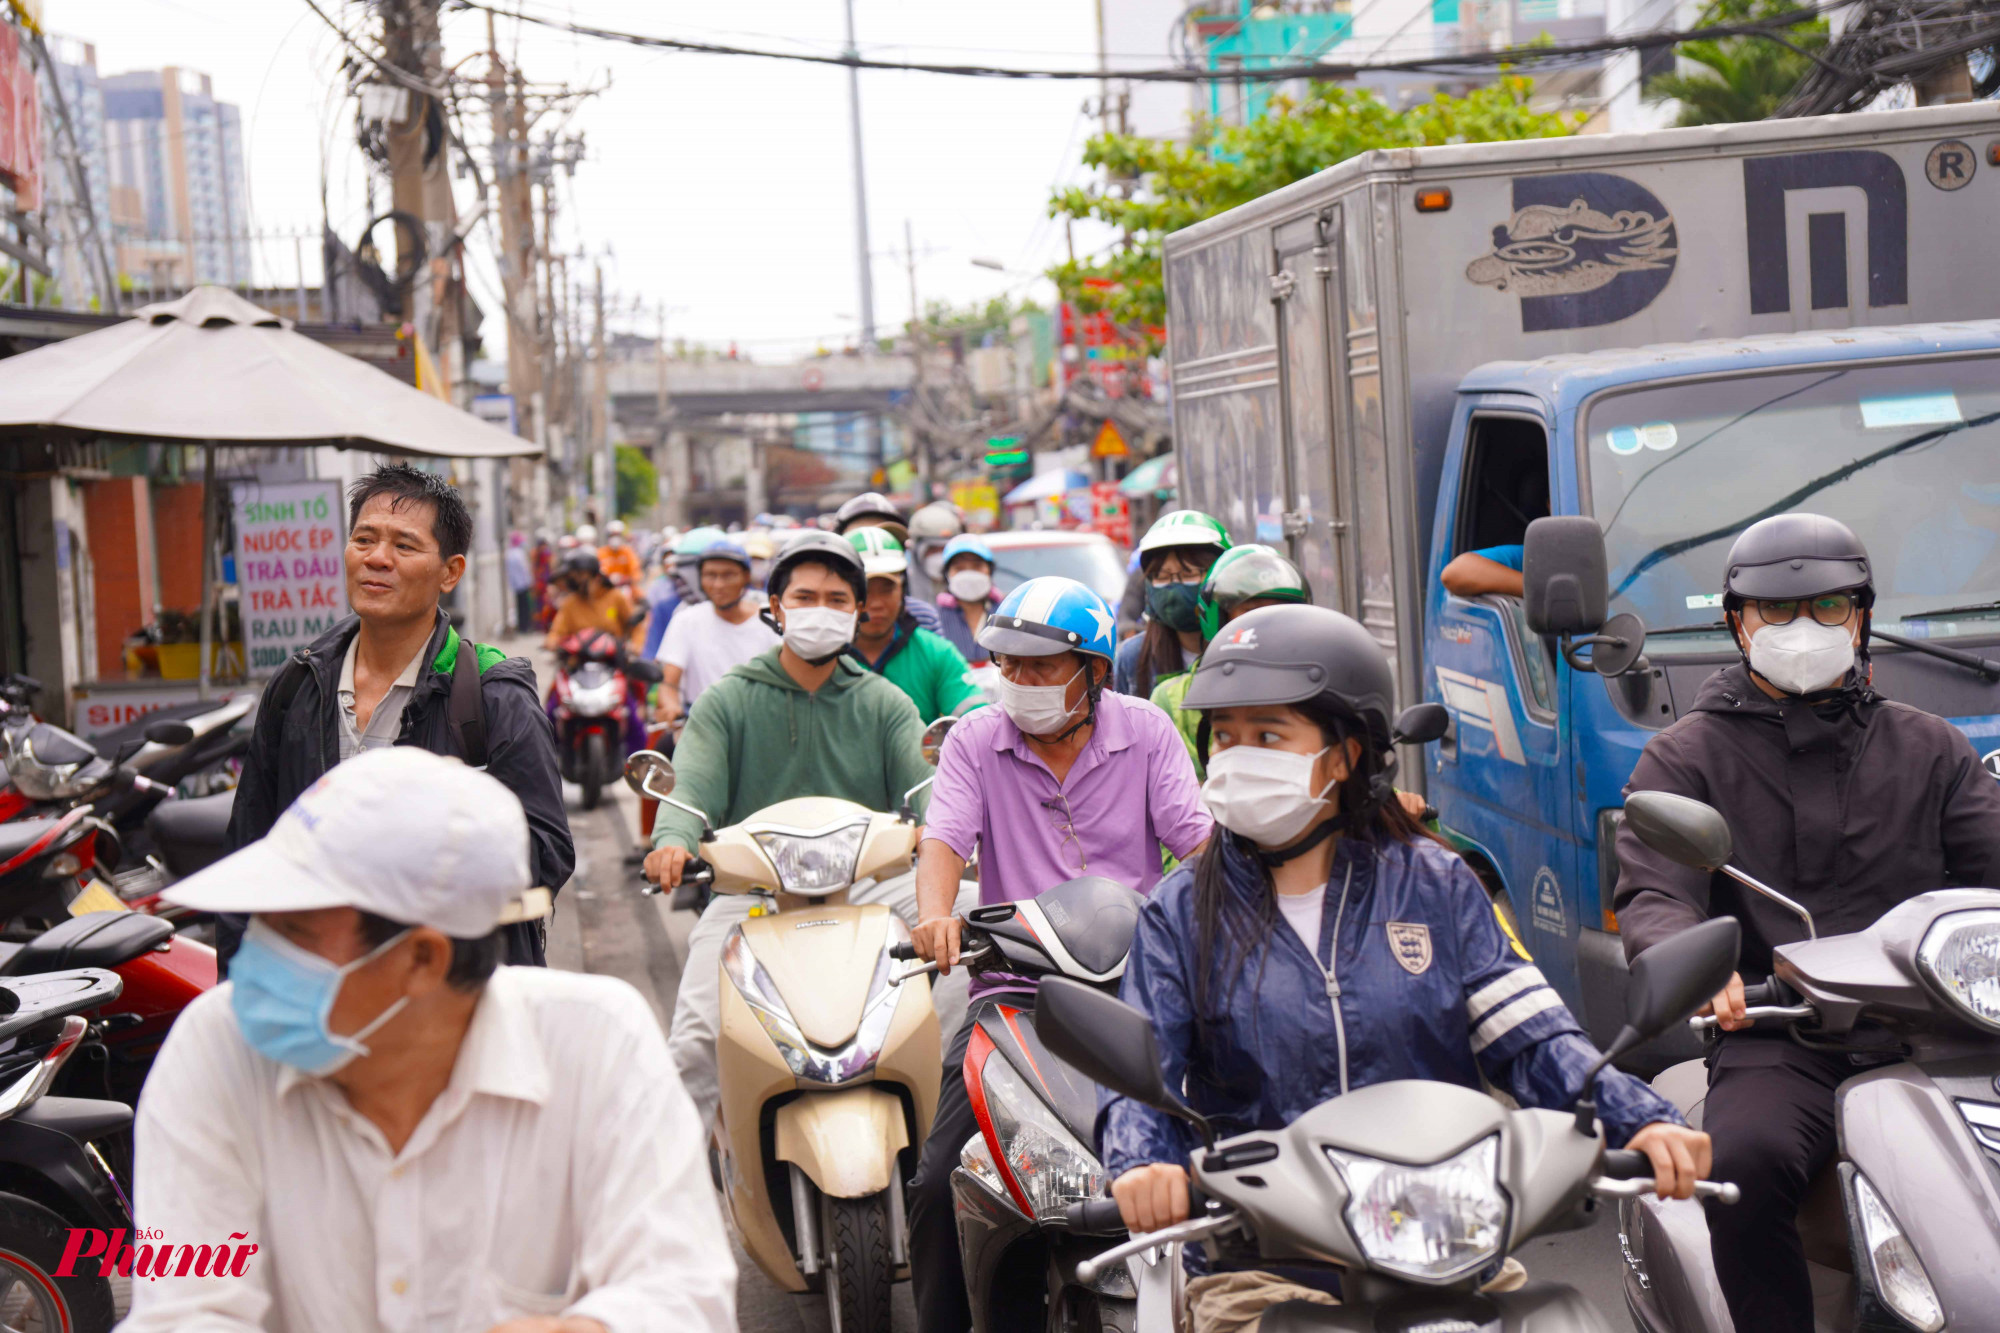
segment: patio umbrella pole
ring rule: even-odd
[[[212,618],[215,609],[216,575],[212,565],[217,525],[215,479],[216,442],[210,441],[204,445],[202,537],[202,603],[200,612],[198,698],[205,702],[210,698],[213,633]]]

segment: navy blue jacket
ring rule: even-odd
[[[1523,1106],[1566,1110],[1598,1054],[1556,993],[1499,924],[1483,886],[1460,857],[1428,838],[1407,844],[1343,838],[1338,845],[1322,915],[1317,959],[1281,917],[1230,978],[1222,1002],[1198,1042],[1195,1017],[1195,899],[1193,866],[1180,866],[1156,887],[1142,910],[1122,986],[1122,998],[1151,1016],[1168,1084],[1214,1123],[1218,1137],[1279,1128],[1341,1092],[1396,1079],[1423,1079],[1504,1090]],[[1109,1177],[1151,1162],[1185,1163],[1197,1140],[1186,1125],[1142,1104],[1101,1091],[1096,1135]],[[1615,1147],[1652,1121],[1682,1122],[1674,1108],[1637,1078],[1611,1070],[1598,1078],[1597,1099],[1609,1142]],[[1226,836],[1220,838],[1232,910],[1249,913],[1267,888],[1254,861]],[[1224,945],[1210,965],[1218,972],[1231,961]]]

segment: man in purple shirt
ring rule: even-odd
[[[1145,893],[1161,878],[1161,850],[1185,860],[1208,839],[1212,826],[1186,747],[1173,723],[1151,702],[1105,690],[1115,644],[1115,617],[1105,601],[1081,582],[1044,576],[1019,585],[986,620],[977,637],[999,671],[1000,707],[975,711],[956,725],[942,746],[918,862],[916,952],[946,971],[959,960],[961,922],[951,913],[960,878],[976,847],[980,855],[980,900],[988,904],[1031,898],[1052,885],[1087,874],[1107,876]],[[947,1049],[939,1102],[913,1184],[909,1216],[912,1277],[920,1333],[963,1333],[972,1324],[954,1225],[950,1175],[965,1141],[978,1130],[960,1072],[972,1029],[970,1016]]]

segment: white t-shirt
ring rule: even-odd
[[[734,667],[778,646],[780,640],[755,612],[741,624],[732,624],[722,618],[711,603],[679,606],[670,622],[657,653],[658,662],[682,668],[679,690],[684,707],[691,707],[700,694]]]
[[[1305,943],[1308,951],[1316,957],[1325,892],[1323,888],[1300,894],[1276,894],[1277,905],[1285,919]]]

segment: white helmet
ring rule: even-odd
[[[598,532],[595,526],[590,524],[582,524],[576,530],[576,535],[580,543],[595,545],[598,539]]]
[[[606,526],[607,536],[620,537],[627,535],[627,525],[621,520],[613,519]]]

